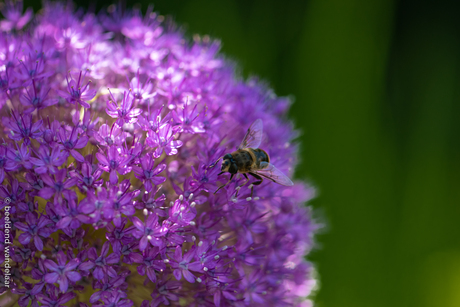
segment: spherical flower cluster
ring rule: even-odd
[[[18,306],[141,306],[310,306],[306,298],[314,284],[311,265],[303,258],[312,246],[312,236],[317,227],[304,204],[314,195],[314,190],[302,182],[286,187],[267,180],[254,188],[253,198],[249,184],[239,188],[246,178],[236,175],[229,184],[215,193],[218,188],[229,180],[229,173],[220,174],[219,158],[236,149],[251,123],[260,118],[265,126],[261,147],[269,153],[272,163],[291,178],[297,161],[297,145],[292,141],[297,135],[286,118],[290,100],[277,97],[263,84],[254,79],[244,81],[235,76],[234,67],[218,53],[220,44],[205,37],[187,41],[176,27],[149,9],[145,17],[138,11],[120,12],[115,9],[96,15],[73,9],[70,4],[49,3],[35,16],[28,10],[24,15],[21,3],[7,3],[2,11],[5,18],[0,24],[0,104],[2,119],[0,153],[0,190],[1,204],[0,242],[5,253],[0,255],[2,269],[0,297],[19,297]]]

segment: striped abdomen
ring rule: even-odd
[[[269,163],[270,161],[270,159],[268,155],[264,150],[260,149],[252,149],[256,156],[256,164],[258,169],[260,166],[260,162],[265,162]]]

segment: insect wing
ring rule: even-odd
[[[254,149],[258,148],[260,144],[262,139],[263,129],[263,124],[261,119],[257,119],[249,128],[242,142],[238,148],[238,149],[249,148],[254,148]]]
[[[279,184],[286,186],[291,186],[295,184],[284,174],[273,165],[273,164],[265,162],[261,162],[260,165],[260,169],[253,171],[257,174],[273,181]]]

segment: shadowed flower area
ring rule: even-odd
[[[297,164],[298,146],[294,141],[298,134],[285,116],[291,101],[276,96],[266,85],[255,79],[243,80],[235,74],[235,67],[219,54],[219,43],[206,36],[187,41],[180,30],[149,9],[144,17],[139,11],[116,11],[95,15],[76,10],[71,4],[47,3],[36,17],[29,10],[24,14],[21,5],[9,3],[2,9],[6,19],[0,22],[0,70],[1,80],[0,105],[3,122],[0,133],[0,195],[2,199],[2,218],[11,220],[11,229],[0,223],[0,236],[10,237],[9,258],[1,257],[1,266],[10,265],[10,270],[2,270],[1,298],[19,297],[18,306],[143,306],[312,306],[308,296],[315,284],[311,265],[304,258],[313,246],[312,237],[318,227],[305,204],[315,193],[313,188],[302,182],[286,187],[267,180],[255,187],[251,198],[251,185],[239,187],[246,179],[239,175],[216,193],[217,188],[229,181],[229,173],[220,174],[219,158],[237,148],[251,123],[260,118],[265,127],[261,146],[280,170],[291,178]]]

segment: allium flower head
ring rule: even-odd
[[[299,180],[289,188],[266,179],[260,186],[238,174],[229,181],[230,173],[222,173],[218,161],[239,146],[249,126],[260,118],[264,127],[260,147],[270,155],[270,162],[291,179],[297,162],[298,147],[293,140],[297,136],[286,116],[290,101],[275,96],[266,85],[254,79],[244,81],[233,73],[233,66],[220,55],[218,42],[208,39],[188,41],[149,9],[145,17],[137,10],[123,12],[113,7],[108,12],[97,15],[75,11],[71,4],[45,2],[45,8],[33,18],[30,9],[23,13],[22,3],[7,1],[1,9],[5,18],[1,21],[0,94],[1,127],[0,132],[0,219],[12,222],[12,227],[0,229],[0,244],[6,249],[6,237],[10,235],[11,275],[2,276],[1,292],[18,294],[20,306],[132,306],[309,306],[308,296],[315,282],[311,274],[313,268],[303,257],[312,247],[312,236],[317,228],[304,204],[314,196],[314,189]]]

